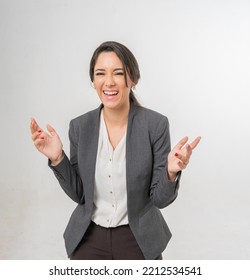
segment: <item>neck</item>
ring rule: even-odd
[[[103,113],[106,124],[107,123],[113,126],[122,126],[127,124],[129,112],[130,106],[130,104],[127,105],[129,106],[124,106],[123,108],[115,109],[110,109],[106,107],[103,108]]]

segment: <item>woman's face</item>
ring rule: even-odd
[[[101,101],[106,108],[113,109],[121,109],[125,106],[129,106],[129,97],[130,89],[134,84],[127,74],[127,87],[125,80],[125,69],[124,69],[121,61],[118,57],[114,52],[101,52],[98,57],[94,69],[94,78],[93,83]]]

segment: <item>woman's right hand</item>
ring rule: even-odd
[[[32,135],[32,139],[36,148],[39,151],[47,157],[51,161],[52,165],[56,165],[60,163],[63,158],[63,146],[61,141],[55,130],[49,125],[47,125],[47,129],[49,133],[49,134],[42,130],[37,123],[35,119],[31,119],[30,127]]]

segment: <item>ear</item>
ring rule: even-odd
[[[94,82],[91,82],[91,87],[95,89],[95,87]]]

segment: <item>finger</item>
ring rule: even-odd
[[[39,126],[34,118],[31,118],[30,126],[31,132],[32,134],[37,131],[42,129],[39,127],[41,126]]]
[[[177,163],[181,170],[185,169],[187,166],[187,165],[180,161]]]
[[[189,159],[192,153],[192,149],[190,145],[191,144],[187,144],[185,148],[186,148],[186,157]]]
[[[35,141],[38,137],[42,137],[41,136],[42,131],[38,130],[40,131],[35,131],[32,135],[32,140]]]
[[[196,148],[196,147],[199,143],[201,139],[200,135],[199,137],[196,138],[190,145],[190,146],[192,150]]]
[[[44,137],[40,138],[39,138],[34,141],[34,144],[37,149],[41,149],[40,148],[42,145],[44,141]]]
[[[177,143],[177,144],[174,148],[174,149],[178,149],[178,150],[182,148],[187,142],[188,141],[188,137],[187,136],[183,138]]]
[[[56,135],[56,131],[55,130],[51,125],[47,124],[46,128],[47,126],[47,129],[52,136]]]
[[[186,166],[189,162],[189,157],[187,157],[177,153],[175,153],[175,157],[176,157]]]

